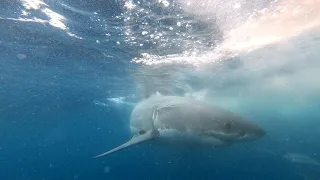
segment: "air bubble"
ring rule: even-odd
[[[107,165],[104,169],[104,173],[109,173],[110,171],[110,167],[108,166]]]
[[[160,0],[161,3],[166,7],[168,7],[170,4],[168,1],[164,0]]]

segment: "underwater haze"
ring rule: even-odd
[[[225,0],[26,0],[0,0],[0,180],[106,180],[120,179],[159,180],[191,179],[240,180],[320,180],[320,174],[320,82],[320,0]],[[149,92],[189,97],[222,107],[240,115],[264,128],[267,134],[257,141],[236,144],[227,148],[205,149],[188,149],[156,145],[151,141],[140,144],[99,159],[91,158],[129,140],[132,136],[130,129],[130,116],[135,105],[143,99],[145,94]]]

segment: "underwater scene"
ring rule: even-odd
[[[320,69],[320,0],[118,0],[0,0],[0,180],[195,180],[320,180]]]

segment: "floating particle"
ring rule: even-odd
[[[110,171],[110,167],[108,166],[107,165],[104,169],[104,173],[109,173]]]
[[[17,54],[17,58],[20,60],[22,60],[26,59],[27,56],[24,54]]]

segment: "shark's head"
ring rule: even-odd
[[[232,137],[232,139],[230,140],[237,141],[252,141],[257,140],[265,136],[266,132],[264,129],[253,123],[252,122],[240,119],[235,120],[227,121],[224,126],[223,133],[224,135],[225,133],[226,137]]]

